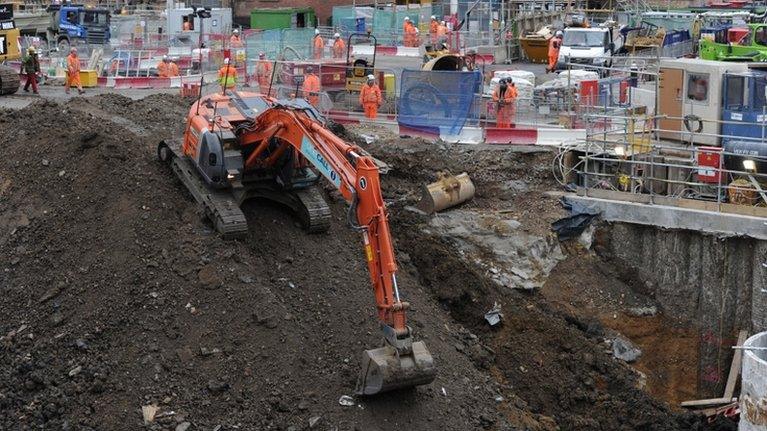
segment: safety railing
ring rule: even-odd
[[[554,164],[555,174],[561,183],[574,183],[587,195],[603,198],[628,200],[653,204],[676,205],[713,211],[732,212],[767,218],[767,154],[759,149],[764,145],[764,138],[751,138],[743,136],[703,133],[693,130],[671,130],[658,127],[661,121],[690,121],[683,117],[644,115],[621,115],[617,112],[595,112],[584,114],[589,125],[600,125],[589,128],[586,140],[562,149]],[[696,134],[715,137],[725,144],[721,147],[693,146]],[[706,123],[732,123],[747,127],[761,127],[767,132],[767,123],[754,123],[696,120]],[[678,135],[680,140],[660,140],[659,135],[670,133]],[[743,209],[746,207],[761,207],[757,210]],[[699,202],[684,204],[679,200]],[[628,195],[641,195],[633,199]]]

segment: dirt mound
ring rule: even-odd
[[[0,124],[18,132],[0,136],[0,143],[12,157],[0,160],[0,252],[5,257],[0,278],[0,429],[171,429],[187,420],[197,429],[304,429],[311,422],[322,429],[367,430],[402,428],[460,430],[484,428],[509,429],[508,420],[496,409],[497,383],[452,346],[457,338],[483,352],[481,341],[450,319],[412,277],[416,269],[404,260],[399,284],[413,304],[412,325],[431,350],[441,371],[434,385],[359,401],[354,407],[339,406],[339,397],[353,393],[361,350],[381,345],[359,237],[344,226],[344,205],[333,202],[335,224],[328,235],[306,236],[286,212],[257,202],[245,208],[252,228],[248,242],[225,242],[200,221],[193,204],[167,168],[154,161],[154,136],[135,133],[124,126],[125,117],[107,121],[117,97],[76,100],[71,106],[40,102],[20,111],[0,112]],[[39,133],[41,123],[66,116],[68,126],[46,134]],[[140,407],[156,404],[160,410],[154,424],[144,426]],[[181,101],[172,110],[186,110]],[[109,113],[98,106],[109,102]]]
[[[695,429],[696,418],[676,415],[636,387],[636,374],[603,351],[598,322],[583,321],[551,309],[539,295],[502,290],[478,268],[458,258],[449,242],[423,231],[427,220],[404,209],[415,201],[420,184],[436,177],[434,169],[469,170],[482,192],[467,207],[512,211],[539,232],[556,216],[554,200],[539,193],[550,186],[545,154],[459,150],[407,141],[386,146],[372,145],[369,150],[394,166],[384,181],[385,196],[392,205],[392,228],[398,251],[400,289],[412,304],[410,323],[419,339],[425,340],[440,370],[436,381],[428,386],[355,401],[355,406],[339,405],[339,397],[353,393],[361,350],[381,344],[360,238],[344,225],[346,205],[330,197],[334,222],[328,234],[307,236],[284,210],[259,201],[246,204],[250,233],[247,241],[225,242],[202,221],[191,199],[167,169],[154,160],[157,138],[168,138],[181,132],[188,102],[171,96],[153,96],[138,102],[116,96],[101,96],[64,105],[42,101],[20,111],[0,112],[0,127],[16,131],[0,135],[0,145],[12,156],[0,160],[0,298],[0,429],[172,429],[188,421],[194,429],[217,429],[460,430],[648,429],[657,430]],[[481,317],[495,301],[501,302],[507,321],[500,331],[489,330]],[[153,423],[144,425],[141,408],[154,405],[160,410]],[[41,126],[64,116],[67,126],[40,134]]]

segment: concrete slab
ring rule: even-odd
[[[726,236],[744,236],[767,241],[767,219],[759,217],[738,214],[724,213],[662,205],[611,200],[573,194],[566,194],[565,199],[571,202],[577,202],[600,211],[603,219],[607,221],[631,223],[671,229],[682,229]]]

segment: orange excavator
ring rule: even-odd
[[[250,198],[264,198],[281,203],[292,209],[308,232],[324,232],[330,227],[330,209],[317,185],[321,176],[337,188],[349,204],[347,221],[353,229],[361,233],[383,337],[383,347],[364,351],[356,392],[361,395],[370,395],[395,389],[427,384],[434,380],[437,372],[431,355],[423,342],[413,340],[412,331],[406,322],[407,302],[401,300],[396,275],[397,266],[379,181],[379,173],[374,161],[359,148],[344,141],[329,130],[323,117],[304,99],[280,100],[254,93],[228,91],[203,96],[191,106],[182,142],[162,141],[158,147],[158,158],[169,165],[203,208],[219,232],[229,238],[242,237],[247,231],[246,219],[239,206]]]

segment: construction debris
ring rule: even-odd
[[[503,314],[501,312],[501,305],[496,302],[491,310],[485,313],[484,317],[490,326],[495,326],[501,322],[503,318]]]

